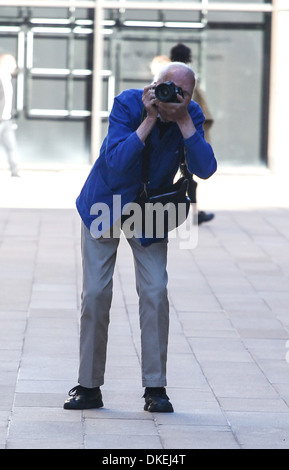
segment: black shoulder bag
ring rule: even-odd
[[[178,181],[171,185],[155,189],[148,189],[150,162],[150,135],[146,140],[142,156],[142,179],[143,187],[135,202],[140,205],[142,212],[142,235],[146,238],[165,238],[169,231],[173,230],[184,222],[188,216],[190,208],[191,201],[187,194],[189,186],[189,179],[190,175],[187,170],[186,176],[180,177]],[[186,167],[184,149],[181,164],[181,171],[183,175]]]

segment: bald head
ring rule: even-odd
[[[157,78],[157,84],[165,82],[170,81],[174,83],[179,87],[181,87],[184,93],[189,101],[192,97],[196,81],[195,74],[191,67],[181,62],[171,62],[165,66],[161,69]]]
[[[168,76],[182,75],[195,82],[195,74],[191,67],[181,62],[171,62],[160,69],[157,79],[159,81],[161,80],[166,81]]]

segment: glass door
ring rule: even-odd
[[[15,81],[15,108],[14,117],[18,125],[17,135],[20,163],[34,163],[55,166],[65,163],[75,165],[90,162],[90,140],[92,85],[93,11],[85,9],[13,7],[1,9],[0,26],[1,50],[13,54],[17,59],[19,72]]]
[[[109,9],[105,13],[104,59],[106,68],[110,69],[115,77],[116,94],[129,87],[141,88],[152,80],[150,63],[155,55],[169,55],[171,47],[180,42],[191,48],[193,57],[192,66],[197,74],[200,86],[205,94],[208,105],[214,120],[210,134],[219,165],[230,166],[261,166],[267,164],[268,111],[270,54],[270,36],[271,14],[262,12],[222,12],[189,10],[163,10],[159,9],[145,10],[122,9],[116,10]]]

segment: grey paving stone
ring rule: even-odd
[[[172,414],[151,414],[143,410],[138,303],[131,250],[126,240],[121,239],[115,273],[106,376],[103,388],[104,408],[97,410],[73,411],[63,410],[63,403],[70,388],[77,384],[81,285],[80,220],[75,208],[75,199],[89,169],[81,172],[27,173],[16,187],[0,173],[0,379],[2,396],[0,407],[0,449],[18,449],[191,449],[288,448],[289,368],[289,317],[288,313],[289,259],[289,210],[282,195],[277,206],[265,204],[268,189],[275,180],[269,177],[258,194],[258,200],[250,207],[256,193],[253,185],[260,184],[260,178],[250,178],[252,192],[247,202],[223,199],[220,191],[244,186],[245,179],[216,177],[214,181],[199,184],[202,203],[216,211],[215,220],[198,228],[198,245],[194,249],[182,250],[177,239],[170,239],[168,265],[171,312],[167,392],[176,411]],[[35,186],[42,189],[37,200],[33,196]],[[54,193],[44,190],[53,187]]]
[[[288,449],[289,443],[289,413],[261,413],[256,412],[252,413],[246,412],[230,412],[228,415],[232,428],[240,444],[241,448],[250,449]]]
[[[130,435],[94,435],[89,433],[86,437],[85,444],[85,449],[127,449],[131,450],[136,449],[163,449],[162,444],[158,435],[144,435],[140,436]]]
[[[212,310],[213,311],[219,309],[220,305],[217,299],[213,296],[206,294],[201,294],[197,291],[193,296],[191,292],[187,290],[180,295],[179,293],[175,293],[171,292],[170,297],[172,300],[174,307],[179,311],[208,311]]]
[[[250,352],[257,362],[260,360],[274,360],[283,361],[286,357],[287,352],[289,348],[289,343],[287,343],[287,337],[286,340],[277,338],[244,338],[243,341],[246,347]]]
[[[0,427],[0,450],[6,449],[6,443],[8,428],[8,423],[6,426],[3,424],[1,424]]]
[[[58,407],[59,409],[63,409],[63,404],[67,396],[69,388],[61,393],[53,392],[46,393],[44,392],[36,392],[35,389],[37,390],[37,387],[34,388],[32,384],[29,392],[16,392],[15,397],[14,405],[14,409],[20,407],[30,409],[36,408],[41,414],[43,409],[47,408],[49,409]]]
[[[225,293],[221,294],[217,294],[218,301],[224,310],[232,312],[237,311],[244,311],[244,312],[253,310],[257,312],[266,312],[269,308],[265,301],[262,297],[255,294],[249,294],[245,295],[241,293],[236,294],[236,293]]]
[[[281,412],[288,413],[289,409],[287,404],[282,398],[270,399],[262,398],[230,397],[218,397],[218,401],[219,401],[222,408],[225,412],[229,411],[244,412],[274,412],[272,413]]]
[[[256,364],[252,363],[240,362],[238,363],[225,361],[221,362],[213,361],[202,361],[202,368],[207,379],[217,396],[227,397],[262,398],[278,398],[275,390],[266,376],[262,372]]]
[[[224,427],[216,426],[206,426],[168,425],[162,425],[160,429],[160,437],[163,443],[164,449],[239,449],[240,447],[236,441],[229,427],[223,426]]]
[[[288,333],[281,323],[278,319],[268,315],[262,315],[262,321],[260,321],[260,314],[253,312],[249,315],[239,314],[235,314],[231,316],[232,323],[242,338],[256,338],[281,339],[286,340],[288,337]]]
[[[259,360],[258,363],[263,372],[271,383],[285,383],[289,384],[289,365],[284,359],[283,361],[277,360]]]
[[[192,412],[179,412],[175,402],[173,402],[175,412],[171,414],[162,413],[156,413],[155,418],[156,422],[160,425],[168,425],[172,426],[174,425],[195,426],[214,426],[219,427],[223,430],[228,424],[225,416],[220,409],[216,410],[200,408],[200,409],[195,406]]]
[[[68,357],[63,358],[54,356],[47,357],[46,355],[40,356],[41,355],[33,356],[25,356],[25,352],[24,355],[19,372],[18,380],[35,380],[36,376],[40,380],[73,380],[75,369],[77,363],[77,359],[66,358]]]
[[[240,362],[253,362],[252,358],[246,349],[243,343],[240,338],[229,338],[225,341],[221,338],[188,338],[189,343],[190,343],[195,354],[199,361],[202,363],[202,361],[225,361],[237,363]]]
[[[179,311],[178,314],[180,320],[183,326],[184,334],[188,337],[208,335],[216,335],[221,334],[221,336],[226,333],[230,336],[236,336],[236,331],[232,325],[230,320],[223,310],[218,310],[206,311],[193,311],[189,312],[183,311]]]
[[[200,389],[207,389],[207,383],[200,365],[191,354],[175,354],[169,356],[168,361],[168,383],[173,387],[196,387]]]
[[[79,447],[83,440],[82,429],[82,425],[81,421],[77,422],[57,421],[53,420],[41,421],[33,421],[13,420],[10,426],[8,439],[7,442],[7,448],[13,448],[14,443],[18,443],[20,449],[29,448],[33,449],[42,447],[44,442],[46,444],[46,448],[50,448],[52,442],[58,441],[58,449],[68,444]]]
[[[53,435],[50,435],[42,439],[41,438],[35,439],[28,439],[18,438],[8,439],[5,446],[5,449],[11,450],[15,449],[20,450],[34,450],[36,449],[41,450],[75,449],[84,449],[84,444],[80,443],[81,439],[77,436],[66,436],[62,439],[57,438]]]
[[[31,380],[18,380],[15,392],[21,394],[39,394],[37,393],[44,394],[61,394],[66,397],[68,390],[74,385],[74,381],[72,384],[71,380],[40,380],[36,377]]]
[[[0,411],[6,411],[4,412],[10,411],[13,405],[14,399],[14,392],[17,381],[17,373],[13,372],[7,372],[7,370],[4,374],[0,373],[0,379],[2,394],[2,398],[0,404]]]
[[[92,438],[94,437],[97,442],[99,436],[109,435],[110,436],[134,436],[139,438],[137,442],[141,442],[143,436],[158,436],[158,430],[153,420],[143,419],[125,419],[117,418],[103,419],[98,417],[98,419],[94,419],[88,418],[85,419],[85,429],[86,435],[88,435]]]
[[[104,407],[100,409],[88,410],[84,410],[83,415],[85,419],[95,419],[95,424],[96,428],[98,419],[105,419],[112,420],[110,419],[121,420],[127,420],[129,426],[129,420],[152,420],[153,416],[149,412],[144,412],[143,407],[143,400],[136,403],[135,401],[124,401],[121,394],[118,394],[118,400],[113,401],[107,397],[107,393],[103,394],[104,403]]]

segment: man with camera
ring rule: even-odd
[[[69,397],[64,404],[64,409],[76,409],[99,408],[103,406],[102,396],[100,388],[104,382],[109,319],[112,296],[112,279],[120,236],[104,234],[96,238],[91,229],[100,213],[92,209],[98,202],[112,208],[116,196],[120,197],[121,209],[136,200],[143,188],[142,173],[142,157],[146,139],[150,135],[150,177],[147,190],[170,186],[179,168],[184,149],[188,171],[202,178],[209,178],[216,170],[216,162],[212,148],[205,140],[203,129],[204,116],[199,106],[191,100],[195,83],[195,76],[191,68],[182,63],[171,63],[162,70],[156,82],[147,86],[143,90],[133,89],[124,91],[116,98],[110,115],[108,132],[100,150],[100,154],[91,171],[77,200],[77,206],[82,222],[83,289],[82,294],[80,341],[80,359],[78,385],[70,390]],[[169,305],[167,293],[167,237],[149,240],[133,236],[127,239],[132,251],[135,265],[136,287],[138,293],[141,336],[141,364],[145,403],[144,410],[151,412],[173,412],[173,407],[166,393],[166,372],[169,319]],[[117,222],[111,214],[109,226],[114,226]],[[118,224],[119,232],[122,224]]]

